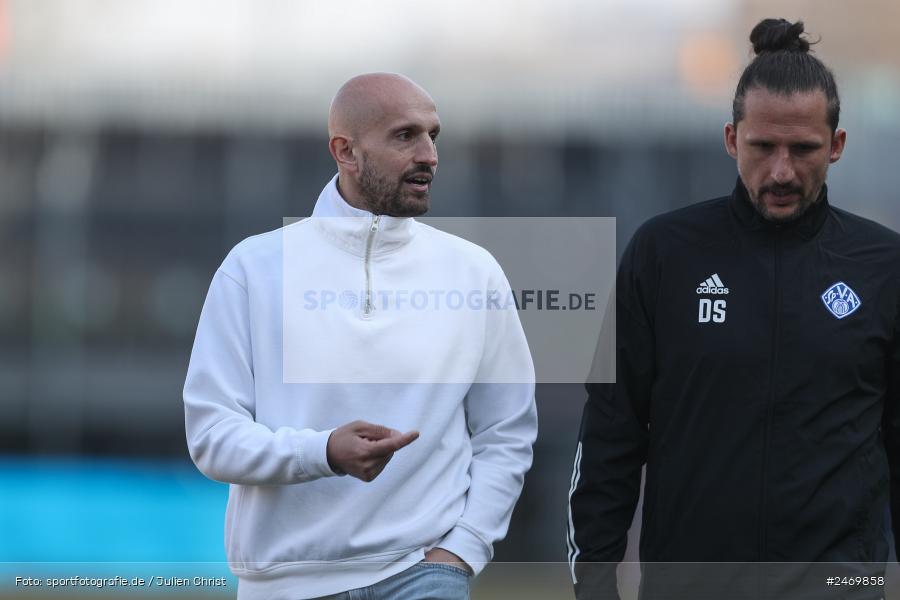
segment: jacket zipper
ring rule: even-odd
[[[375,236],[377,232],[381,216],[376,214],[371,224],[366,244],[365,261],[364,266],[365,272],[366,286],[365,299],[363,309],[363,315],[366,319],[370,317],[373,309],[371,267],[371,254]]]
[[[771,425],[776,397],[776,378],[779,356],[778,352],[779,344],[781,304],[781,289],[779,284],[780,272],[780,246],[779,232],[776,231],[774,245],[774,273],[773,277],[774,291],[773,297],[774,303],[774,314],[772,340],[771,363],[769,378],[769,388],[768,401],[765,407],[765,419],[763,424],[762,473],[760,497],[759,561],[765,562],[767,554],[767,492],[768,460]]]

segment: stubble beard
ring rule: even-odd
[[[780,187],[771,185],[762,187],[751,197],[753,205],[762,218],[777,225],[785,225],[796,221],[802,217],[815,203],[818,199],[822,189],[821,187],[814,195],[810,196],[805,195],[802,189],[795,186],[790,186]],[[786,215],[778,215],[771,212],[768,205],[764,202],[763,197],[766,193],[776,189],[791,192],[796,192],[800,198],[795,206],[793,211]]]
[[[361,193],[368,203],[370,212],[377,215],[386,215],[396,217],[415,217],[426,213],[429,207],[429,192],[422,195],[409,195],[403,189],[403,180],[392,181],[387,177],[381,175],[374,167],[368,157],[364,155],[363,167],[360,173],[359,184]]]

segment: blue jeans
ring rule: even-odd
[[[320,600],[469,600],[469,575],[463,569],[447,564],[422,561],[399,573],[365,588],[360,588],[321,598]]]

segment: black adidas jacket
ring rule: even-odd
[[[654,579],[649,562],[882,562],[888,557],[887,505],[890,497],[894,525],[900,524],[900,425],[893,415],[900,393],[900,236],[884,227],[830,206],[824,190],[819,201],[794,223],[776,226],[757,215],[740,181],[731,196],[701,203],[651,219],[638,230],[622,258],[617,278],[616,384],[588,384],[570,497],[569,554],[579,599],[615,597],[614,565],[623,559],[627,533],[638,500],[642,465],[647,465],[640,546],[643,598],[691,597],[696,580],[681,580],[661,567]],[[723,578],[748,584],[729,597],[767,597],[771,577],[742,570]],[[824,579],[816,579],[815,597],[826,597]]]

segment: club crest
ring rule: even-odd
[[[857,295],[848,285],[843,282],[837,282],[829,287],[821,296],[821,298],[826,307],[836,318],[841,319],[851,314],[857,310],[861,304],[861,301]]]

